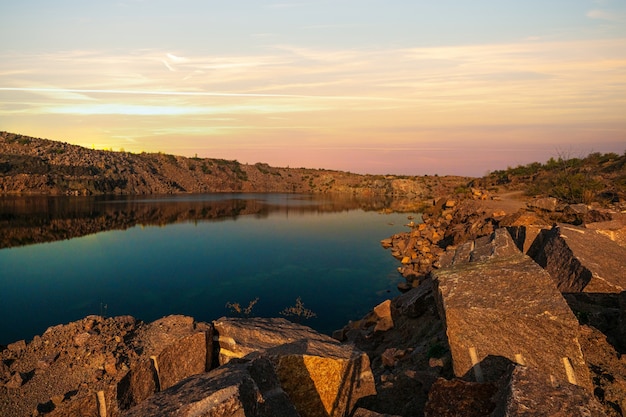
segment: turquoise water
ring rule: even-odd
[[[243,306],[258,297],[252,316],[275,317],[299,297],[318,316],[303,323],[325,333],[330,333],[348,322],[360,318],[379,302],[396,295],[396,285],[401,279],[397,272],[398,262],[380,246],[380,240],[406,229],[407,214],[380,214],[376,210],[366,211],[357,204],[334,204],[328,200],[317,201],[282,195],[254,196],[192,196],[195,205],[191,211],[205,214],[189,217],[189,197],[126,201],[90,201],[87,209],[65,210],[63,224],[82,225],[81,219],[118,219],[125,216],[135,219],[124,224],[125,230],[109,230],[64,240],[0,249],[0,344],[33,337],[52,325],[73,321],[90,314],[129,315],[148,321],[170,314],[185,314],[206,322],[233,313],[225,304],[238,302]],[[42,215],[39,202],[22,217],[7,214],[10,210],[4,209],[5,228],[36,217],[36,231],[56,218],[48,203]],[[158,215],[149,221],[137,212],[150,213],[160,210],[173,218],[185,218],[169,223]],[[206,215],[210,210],[227,212],[222,216]],[[215,202],[227,206],[229,210],[215,209]],[[50,224],[51,229],[62,229],[58,224]]]

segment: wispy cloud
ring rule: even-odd
[[[490,126],[565,124],[592,121],[603,124],[621,122],[626,111],[626,39],[558,42],[533,39],[512,43],[434,47],[384,49],[313,48],[286,44],[267,46],[257,54],[199,55],[182,51],[138,50],[128,54],[111,54],[99,51],[75,51],[37,55],[3,54],[0,58],[0,73],[7,74],[0,82],[0,109],[4,119],[29,126],[40,125],[27,117],[54,115],[57,124],[89,126],[108,132],[116,126],[116,134],[129,137],[150,136],[156,131],[224,138],[237,136],[240,140],[281,141],[280,146],[305,137],[312,142],[338,140],[347,145],[368,147],[383,137],[390,137],[399,148],[410,148],[415,141],[441,136],[435,129],[453,129],[462,126],[454,140],[462,141],[471,126],[479,126],[484,130]]]
[[[284,2],[280,3],[274,3],[268,4],[264,7],[274,9],[282,9],[295,8],[305,6],[309,4],[310,3],[304,2]]]
[[[592,19],[596,19],[622,23],[626,22],[626,13],[606,10],[602,9],[595,9],[587,12],[587,17]]]
[[[394,100],[390,98],[373,98],[353,96],[345,96],[333,95],[329,96],[317,95],[278,94],[250,93],[230,93],[197,91],[177,91],[155,90],[127,90],[105,89],[79,89],[57,88],[23,87],[0,87],[0,91],[31,92],[37,93],[68,94],[74,93],[87,94],[127,95],[150,96],[180,96],[203,97],[236,97],[259,98],[294,98],[317,99],[344,100],[356,100],[360,99],[367,100],[371,99],[376,100]]]

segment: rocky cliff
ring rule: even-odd
[[[468,178],[454,177],[409,177],[361,175],[337,171],[299,168],[276,168],[263,163],[250,165],[231,160],[203,158],[189,158],[159,153],[134,153],[93,150],[61,142],[29,137],[0,131],[0,194],[96,195],[103,194],[121,194],[128,195],[225,192],[344,193],[359,195],[382,195],[410,197],[420,200],[430,198],[467,182]]]

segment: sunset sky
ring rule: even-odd
[[[412,0],[256,1],[172,0],[50,1],[22,0],[0,2],[0,130],[53,139],[89,147],[139,152],[159,151],[189,156],[235,159],[243,163],[265,162],[275,166],[325,168],[372,174],[454,174],[483,176],[486,172],[559,156],[583,156],[591,152],[626,152],[626,0]]]

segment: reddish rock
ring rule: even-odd
[[[351,346],[339,344],[336,340],[318,333],[307,327],[289,322],[283,319],[232,319],[222,318],[214,323],[220,348],[219,359],[227,363],[236,358],[250,359],[257,357],[266,357],[272,362],[282,387],[303,417],[328,416],[342,416],[350,412],[359,398],[375,394],[376,392],[368,356]]]
[[[386,331],[392,329],[394,326],[392,315],[391,306],[391,300],[386,300],[375,307],[373,311],[377,318],[376,324],[373,331]]]
[[[619,220],[615,220],[600,222],[589,223],[585,225],[586,228],[594,230],[604,235],[621,246],[626,248],[626,222],[620,218]]]
[[[265,358],[246,363],[230,363],[207,373],[190,377],[164,391],[157,393],[142,403],[123,414],[124,417],[163,416],[190,417],[195,416],[218,417],[241,417],[248,416],[271,417],[301,417],[281,387],[271,364]]]
[[[181,316],[169,316],[148,325],[127,316],[106,319],[96,316],[90,316],[82,320],[64,325],[54,326],[25,346],[19,353],[6,349],[0,353],[3,363],[11,363],[9,370],[15,380],[7,381],[13,389],[0,392],[0,415],[6,417],[30,415],[33,410],[55,416],[98,415],[100,407],[106,407],[108,417],[116,417],[123,410],[142,401],[160,389],[170,386],[191,375],[204,372],[210,364],[212,339],[209,326],[197,323],[192,318]]]
[[[516,417],[554,416],[573,417],[606,417],[606,412],[591,392],[582,387],[564,382],[555,383],[546,378],[546,375],[538,373],[529,367],[515,366],[509,381],[503,407],[505,416]]]
[[[314,331],[308,327],[294,323],[282,318],[246,318],[248,319],[222,317],[212,323],[216,333],[214,339],[218,343],[219,349],[218,359],[220,366],[235,358],[241,358],[251,353],[263,351],[278,346],[302,340],[320,341],[324,343],[330,340],[336,343],[334,339]]]
[[[351,417],[401,417],[399,416],[393,415],[384,413],[384,414],[379,413],[363,408],[358,408]]]
[[[595,328],[588,326],[581,326],[581,336],[580,341],[582,350],[586,361],[591,371],[594,385],[594,392],[599,401],[604,404],[607,412],[610,416],[620,417],[623,410],[626,410],[626,361],[623,354],[618,353],[612,344],[609,343],[606,336]]]
[[[21,387],[24,382],[23,378],[19,372],[15,372],[5,384],[5,387],[9,389],[17,389]]]
[[[22,351],[26,349],[26,344],[25,340],[21,340],[7,345],[7,349],[12,352],[16,354],[20,354]]]
[[[551,223],[535,212],[529,212],[521,210],[513,214],[507,216],[499,221],[499,225],[506,228],[512,237],[517,246],[523,253],[527,253],[536,238],[542,229],[548,229],[551,227]]]
[[[393,300],[393,306],[402,315],[412,318],[418,317],[425,313],[433,298],[433,285],[432,280],[429,276],[417,286],[404,294],[397,297]]]
[[[480,383],[463,381],[458,379],[450,380],[451,381],[440,378],[433,385],[429,391],[428,400],[424,412],[424,417],[481,417],[490,416],[497,406],[493,398],[498,390],[493,383]]]

